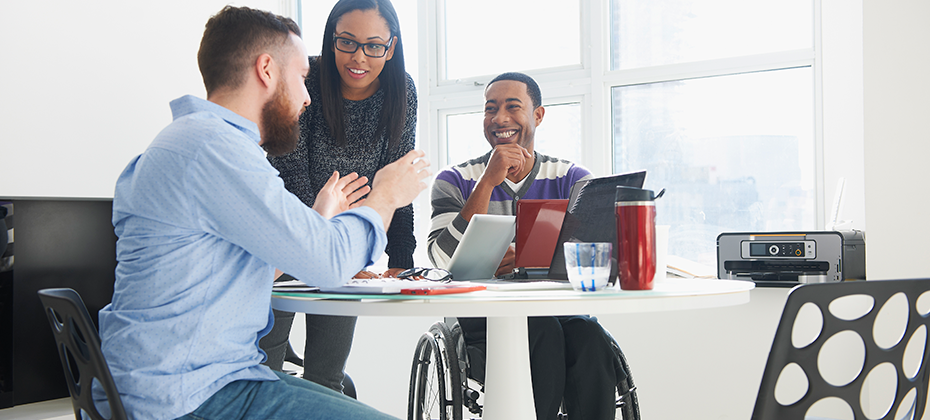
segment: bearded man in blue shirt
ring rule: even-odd
[[[170,102],[174,121],[158,134],[146,151],[132,160],[117,181],[113,204],[113,223],[118,236],[116,280],[112,302],[99,312],[102,347],[128,415],[136,419],[270,419],[390,418],[384,414],[322,386],[273,371],[260,364],[267,358],[257,343],[273,327],[270,299],[275,268],[326,286],[338,286],[341,279],[349,279],[384,251],[387,227],[396,208],[409,204],[426,186],[423,179],[429,175],[422,151],[414,151],[378,172],[370,188],[364,186],[368,179],[334,173],[311,210],[287,190],[262,150],[274,156],[292,151],[298,139],[298,117],[310,100],[303,81],[309,69],[306,48],[294,21],[262,11],[228,6],[208,21],[197,57],[207,92],[207,101],[188,95]],[[101,391],[94,387],[99,409],[108,415]]]

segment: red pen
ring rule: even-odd
[[[415,295],[430,295],[447,294],[462,293],[474,291],[484,290],[487,288],[482,285],[470,285],[466,286],[428,286],[420,288],[406,288],[401,290],[400,294]]]

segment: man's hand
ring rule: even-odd
[[[419,150],[414,150],[392,163],[387,165],[377,172],[373,181],[372,187],[365,204],[375,210],[381,215],[387,229],[396,209],[410,204],[427,185],[422,181],[431,174],[427,169],[429,162],[425,159],[420,159],[426,154]]]
[[[316,196],[316,198],[312,208],[324,217],[328,219],[344,211],[355,208],[363,204],[365,200],[360,198],[369,193],[372,188],[366,185],[368,181],[367,177],[359,177],[357,173],[352,173],[341,178],[337,170],[331,177]]]
[[[508,144],[502,144],[494,147],[487,167],[482,177],[482,181],[486,181],[490,183],[494,186],[499,185],[508,176],[513,175],[517,175],[523,172],[527,163],[532,159],[532,155],[523,147],[513,142]]]
[[[485,170],[459,214],[468,222],[474,214],[483,214],[487,213],[491,195],[494,188],[499,185],[510,175],[518,175],[529,171],[528,165],[533,165],[533,155],[527,150],[518,144],[510,143],[495,146]]]
[[[510,245],[507,250],[495,274],[497,276],[505,274],[511,273],[515,267],[515,249],[514,245]]]

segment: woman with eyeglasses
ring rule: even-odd
[[[397,13],[389,0],[340,0],[332,9],[324,29],[321,56],[310,58],[310,71],[305,82],[312,101],[300,118],[300,139],[295,152],[268,160],[280,173],[287,188],[309,206],[314,202],[316,194],[336,170],[342,176],[355,172],[371,181],[378,170],[414,149],[417,100],[413,79],[405,71],[402,38]],[[305,378],[341,392],[343,388],[344,368],[352,343],[356,317],[306,315],[307,338],[303,361]],[[388,269],[380,276],[391,277],[413,266],[413,255],[416,245],[413,229],[413,208],[409,205],[397,210],[387,232]],[[269,356],[267,364],[274,369],[281,369],[289,344],[287,340],[294,314],[275,311],[275,328],[259,343]],[[356,278],[376,277],[380,274],[362,270]],[[312,285],[315,279],[300,279]]]

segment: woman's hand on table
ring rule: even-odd
[[[352,278],[361,279],[366,279],[381,278],[382,276],[374,272],[372,272],[367,270],[363,270],[359,272]]]
[[[381,274],[382,279],[383,278],[396,278],[397,275],[406,270],[403,268],[389,268]]]

